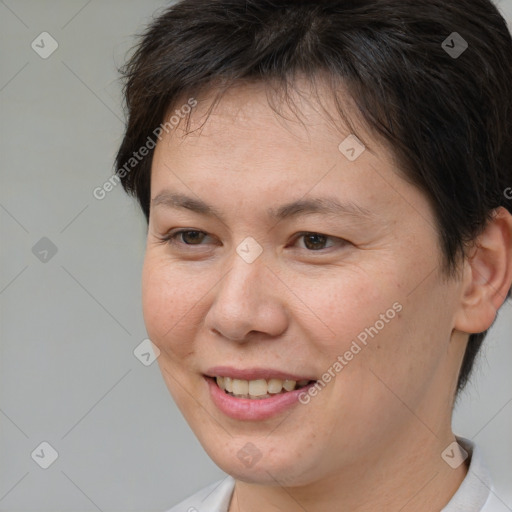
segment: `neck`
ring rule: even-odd
[[[264,486],[237,481],[228,512],[255,512],[260,510],[287,512],[318,512],[326,510],[349,510],[353,512],[376,510],[383,512],[395,512],[402,509],[411,512],[429,512],[442,509],[448,503],[459,487],[467,473],[467,464],[463,464],[454,470],[442,459],[441,454],[455,438],[450,429],[445,433],[436,435],[425,427],[419,436],[417,431],[414,436],[397,435],[394,442],[384,443],[378,451],[374,449],[370,456],[349,467],[342,468],[335,473],[302,487]]]

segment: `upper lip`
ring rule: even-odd
[[[228,377],[243,380],[253,380],[264,379],[268,380],[273,378],[283,380],[292,380],[296,381],[305,380],[317,380],[316,378],[310,375],[305,375],[293,374],[275,369],[267,368],[256,368],[258,367],[244,369],[225,366],[217,366],[208,369],[205,373],[205,375],[212,378],[217,376]]]

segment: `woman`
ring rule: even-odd
[[[386,0],[306,2],[295,1],[182,0],[154,19],[125,68],[128,118],[125,137],[117,155],[117,173],[125,189],[136,196],[149,224],[143,276],[143,313],[149,337],[160,352],[158,363],[172,396],[209,456],[229,476],[170,509],[226,512],[351,510],[472,512],[504,510],[474,443],[451,432],[453,401],[467,382],[475,357],[512,285],[512,41],[504,19],[489,0],[424,1]]]

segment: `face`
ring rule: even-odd
[[[246,482],[306,485],[380,458],[383,450],[422,436],[433,436],[417,418],[449,429],[451,400],[460,353],[452,353],[451,339],[460,287],[442,275],[438,237],[431,207],[423,194],[398,175],[391,151],[367,135],[369,146],[357,157],[360,147],[349,139],[339,148],[350,132],[335,129],[319,106],[296,97],[305,126],[288,114],[285,121],[269,107],[263,87],[255,85],[235,88],[223,98],[201,129],[186,135],[179,126],[157,144],[152,165],[150,218],[143,275],[143,313],[149,337],[161,352],[158,361],[163,377],[177,405],[210,457],[226,472]],[[209,101],[203,101],[192,112],[191,131],[202,125]]]

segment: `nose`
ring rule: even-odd
[[[237,255],[235,255],[232,266],[214,289],[215,297],[205,319],[206,328],[227,339],[241,343],[247,342],[255,337],[261,338],[278,336],[286,330],[288,322],[286,303],[286,287],[266,264],[261,257],[249,264]]]

